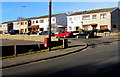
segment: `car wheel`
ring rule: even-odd
[[[58,36],[54,36],[57,38],[58,38]]]
[[[86,39],[90,38],[88,37],[90,36],[86,36]]]
[[[76,38],[79,38],[79,36],[76,36]]]
[[[66,35],[64,35],[64,38],[66,38]]]

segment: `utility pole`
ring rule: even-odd
[[[49,34],[48,32],[49,38],[49,44],[48,47],[49,45],[48,50],[51,51],[51,19],[52,7],[52,0],[49,0]]]

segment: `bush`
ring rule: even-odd
[[[80,34],[83,30],[80,28],[77,29],[77,31],[79,31]]]
[[[97,31],[100,33],[107,32],[112,32],[108,29],[102,29]]]

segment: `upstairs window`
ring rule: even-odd
[[[46,22],[48,22],[48,19],[46,19]]]
[[[40,23],[43,23],[44,21],[45,20],[40,20]]]
[[[69,18],[69,21],[72,21],[72,18]]]
[[[55,18],[53,18],[52,21],[55,21]]]
[[[107,18],[106,12],[105,14],[100,14],[100,18],[102,19]]]
[[[27,25],[27,22],[25,22],[25,25]]]
[[[24,25],[24,22],[21,22],[21,25]]]
[[[36,23],[38,23],[38,20],[36,20]]]
[[[89,20],[90,19],[90,15],[86,15],[85,17],[84,15],[82,19],[85,20]]]
[[[97,15],[92,15],[92,19],[96,19],[97,17]]]
[[[33,23],[34,25],[34,20]]]

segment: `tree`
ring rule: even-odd
[[[76,30],[80,32],[79,33],[83,31],[81,30],[83,29],[79,28]]]

